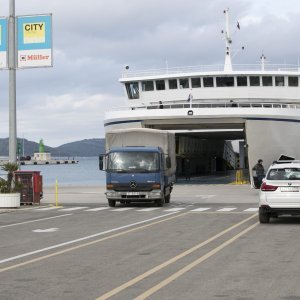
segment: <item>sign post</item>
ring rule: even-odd
[[[47,15],[25,16],[17,16],[18,43],[18,68],[50,67],[52,66],[52,18],[51,14]]]
[[[0,69],[7,68],[9,69],[9,160],[12,164],[17,162],[17,133],[16,110],[16,68],[22,68],[47,67],[52,67],[52,14],[45,15],[25,16],[17,17],[17,27],[18,53],[16,50],[16,27],[15,4],[15,0],[9,0],[9,11],[8,26],[5,18],[0,19]],[[8,36],[8,56],[7,53],[7,34]]]
[[[17,137],[16,114],[16,57],[15,52],[16,54],[15,31],[15,0],[10,0],[9,5],[9,13],[8,36],[8,43],[9,49],[8,56],[9,78],[9,160],[12,164],[17,162]]]
[[[8,26],[6,19],[0,19],[0,69],[7,68],[8,65],[9,75],[9,161],[13,163],[17,163],[17,121],[16,98],[16,68],[23,68],[52,67],[52,15],[41,15],[17,17],[17,23],[18,35],[16,39],[16,26],[15,5],[15,0],[9,0],[9,11]],[[8,58],[7,55],[7,34],[8,36]],[[16,40],[19,42],[16,48]]]

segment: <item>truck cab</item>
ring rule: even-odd
[[[162,206],[166,203],[170,203],[170,196],[174,180],[174,176],[168,177],[167,170],[171,168],[171,160],[163,151],[160,147],[117,147],[111,149],[106,156],[106,185],[107,189],[106,194],[109,206],[114,207],[117,202],[123,203],[140,202],[155,202],[158,206]]]

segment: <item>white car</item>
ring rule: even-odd
[[[260,223],[269,223],[271,217],[276,218],[281,215],[300,215],[300,161],[292,161],[288,162],[279,162],[272,164],[268,171],[266,176],[263,180],[260,190],[259,213],[259,219]]]

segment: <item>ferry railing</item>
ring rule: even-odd
[[[129,71],[124,71],[121,76],[122,78],[141,77],[150,76],[178,74],[192,73],[203,72],[224,72],[224,65],[200,65],[196,66],[177,67],[169,68],[164,68],[143,70]],[[240,64],[232,66],[232,72],[237,71],[250,72],[254,71],[261,72],[300,72],[300,65],[284,64],[265,64],[262,68],[262,64]],[[231,73],[226,71],[225,73]]]
[[[268,103],[239,103],[225,102],[219,103],[213,102],[215,103],[193,103],[191,106],[189,103],[163,104],[154,104],[142,106],[129,107],[131,108],[125,107],[113,108],[109,111],[132,110],[142,110],[165,109],[175,109],[198,108],[261,108],[284,109],[300,109],[300,104]]]

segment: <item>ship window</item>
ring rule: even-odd
[[[189,82],[188,78],[182,78],[184,79],[179,79],[179,82],[180,88],[185,89],[189,88]]]
[[[156,90],[165,90],[165,81],[163,80],[157,80],[156,83]]]
[[[192,87],[193,88],[200,88],[201,87],[201,83],[200,78],[193,78],[191,79]]]
[[[248,77],[250,78],[250,86],[260,86],[260,80],[259,76],[252,76]]]
[[[262,82],[263,86],[272,86],[272,76],[262,76]]]
[[[203,77],[203,86],[206,87],[213,87],[214,85],[213,81],[213,77]]]
[[[217,88],[218,87],[230,87],[234,86],[234,77],[216,77]]]
[[[297,87],[298,85],[298,77],[293,76],[289,76],[288,79],[288,85],[293,87]]]
[[[275,76],[275,86],[284,86],[285,84],[284,76]]]
[[[154,90],[154,86],[153,81],[142,81],[142,91],[152,91]]]
[[[237,76],[237,86],[247,86],[247,77],[245,76]]]
[[[169,89],[177,89],[178,87],[177,83],[177,79],[170,79],[169,82]]]
[[[130,83],[126,83],[125,85],[127,93],[129,99],[139,99],[139,91],[138,82],[128,82]]]

